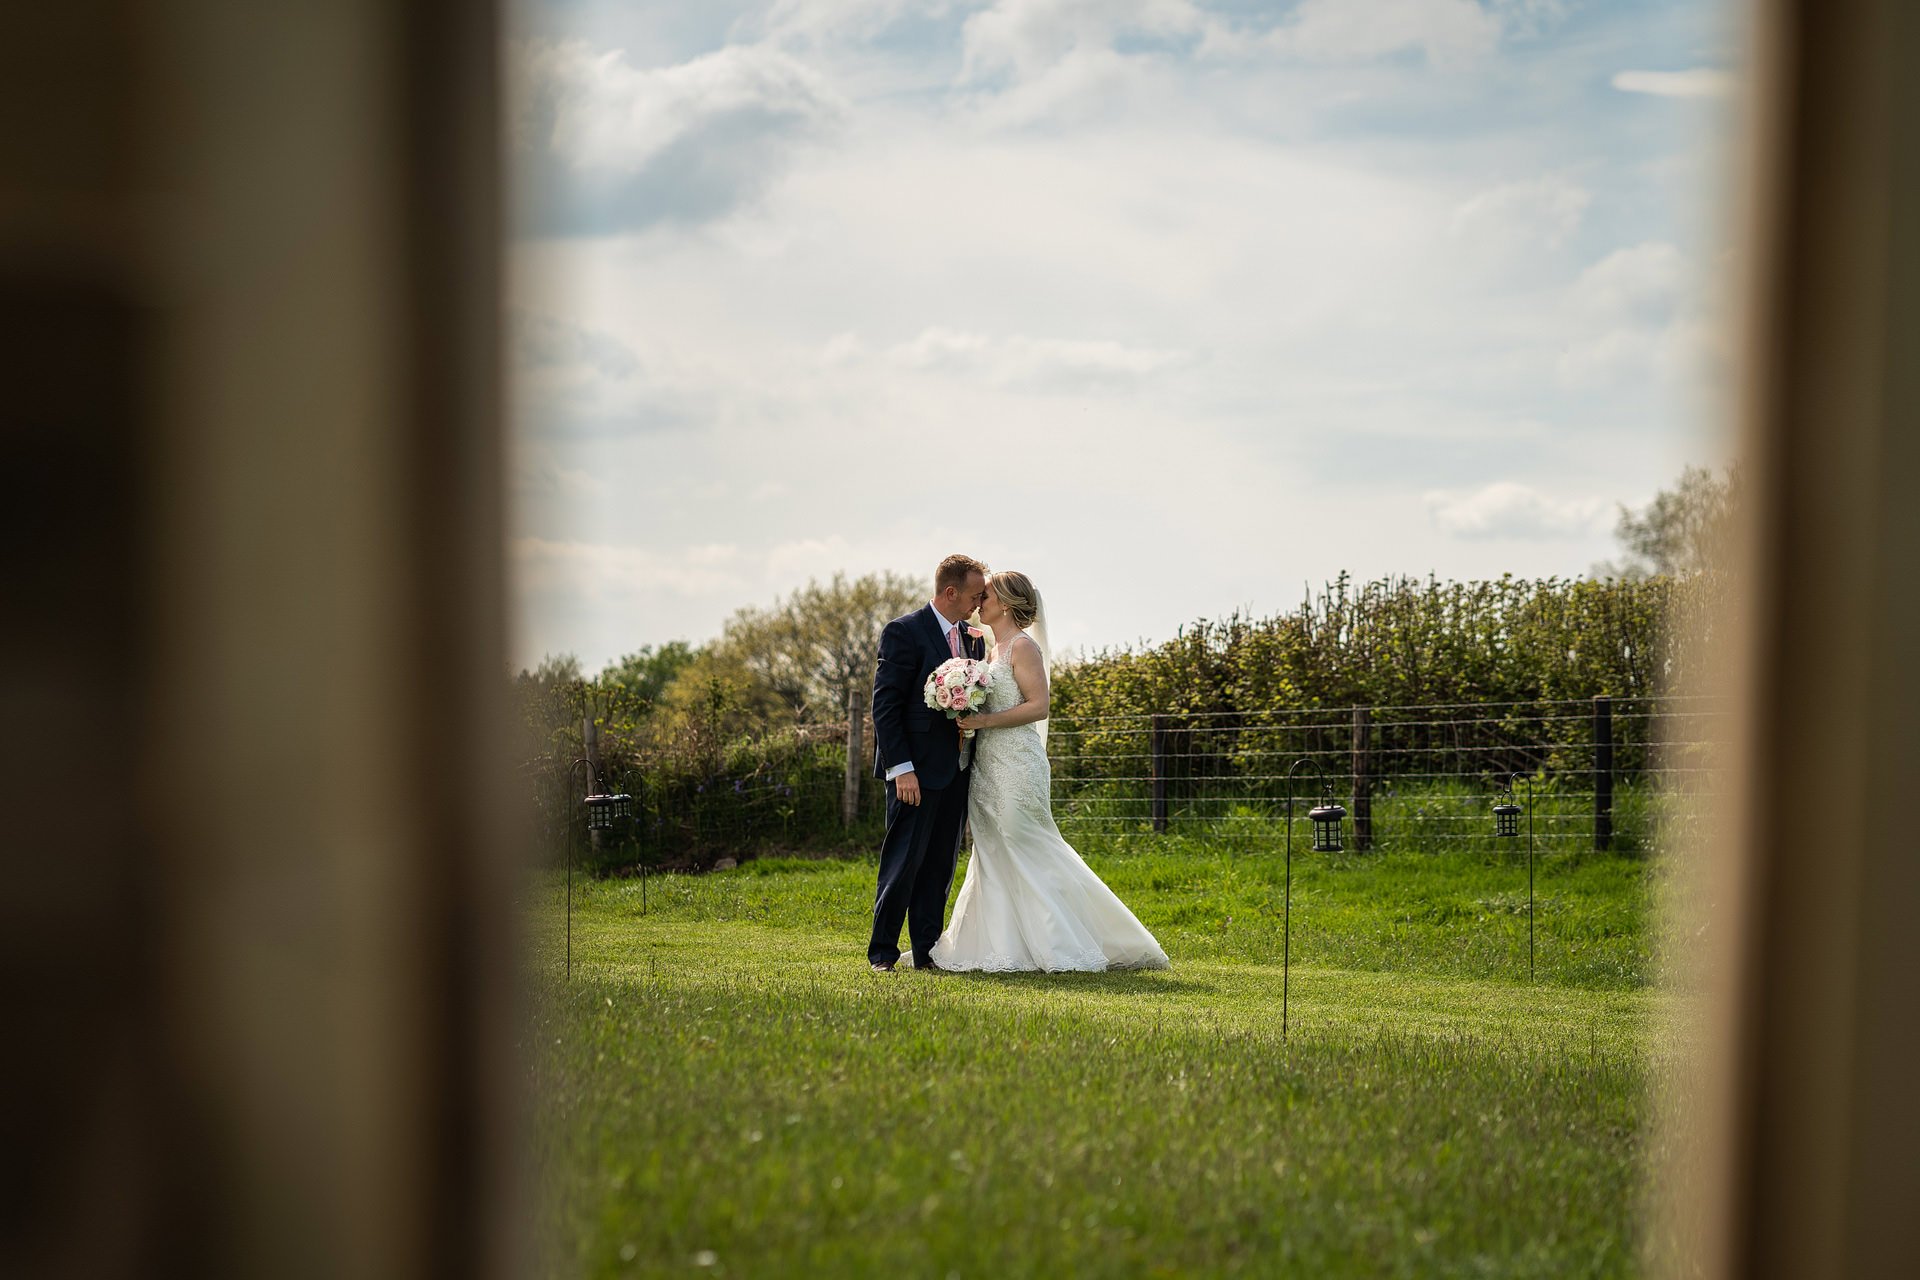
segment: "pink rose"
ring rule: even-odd
[[[938,706],[943,709],[950,708],[952,704],[950,692],[946,688],[942,687],[936,690],[935,699]]]

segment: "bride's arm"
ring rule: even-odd
[[[1034,643],[1025,637],[1020,637],[1013,642],[1009,650],[1009,658],[1015,680],[1023,699],[1021,703],[1004,711],[960,718],[958,722],[962,729],[997,729],[1032,723],[1048,718],[1050,706],[1049,684],[1044,664]]]

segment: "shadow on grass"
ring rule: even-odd
[[[1205,994],[1219,990],[1213,983],[1168,974],[1164,971],[1137,970],[1130,971],[1045,973],[1041,972],[948,972],[937,975],[940,981],[975,985],[1047,990],[1089,991],[1122,996],[1164,995],[1170,993]]]

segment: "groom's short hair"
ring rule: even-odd
[[[970,573],[977,572],[984,577],[988,572],[985,564],[969,556],[956,554],[946,557],[937,568],[934,580],[934,596],[940,595],[948,586],[964,585]]]

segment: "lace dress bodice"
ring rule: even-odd
[[[1050,821],[1050,766],[1037,722],[1023,725],[981,730],[975,736],[971,801],[973,805],[1013,806]],[[989,665],[990,681],[985,709],[990,714],[1012,709],[1024,701],[1008,656],[998,653]]]

